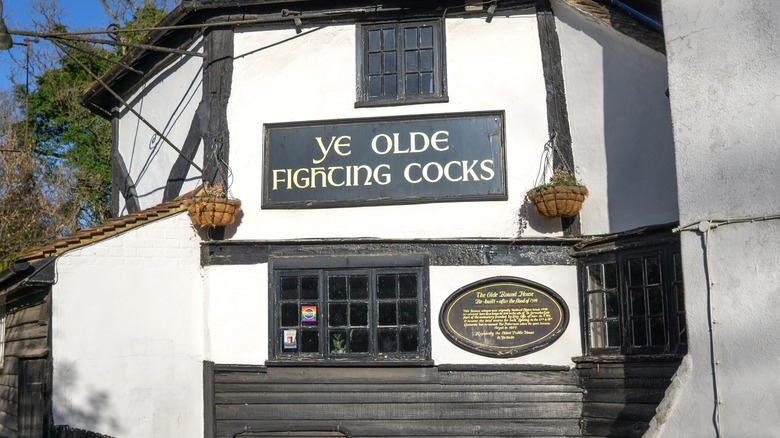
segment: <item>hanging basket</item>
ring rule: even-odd
[[[580,210],[583,202],[588,193],[587,187],[581,186],[552,186],[552,187],[533,189],[527,192],[527,196],[536,207],[537,211],[542,215],[549,218],[566,217],[574,217]]]
[[[237,215],[240,211],[241,201],[237,199],[229,199],[221,197],[198,197],[190,199],[187,206],[190,217],[194,225],[202,227],[215,227],[226,226],[234,223]]]

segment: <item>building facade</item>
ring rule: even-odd
[[[557,436],[641,436],[648,428],[689,345],[683,258],[678,232],[678,183],[663,37],[629,15],[587,0],[519,1],[489,2],[348,2],[325,6],[296,1],[183,1],[145,41],[184,53],[133,49],[124,60],[138,72],[116,67],[85,93],[84,104],[113,122],[114,207],[118,218],[26,256],[0,279],[7,304],[2,433],[26,436],[67,427],[114,436]],[[577,216],[544,218],[525,196],[557,167],[575,174],[590,192]],[[236,223],[223,227],[196,229],[185,212],[205,183],[219,183],[242,204]],[[27,323],[38,326],[35,347],[14,328],[23,307],[9,305],[22,298],[45,309]],[[34,401],[20,401],[26,386],[19,383],[35,357],[40,360],[38,378],[51,389]]]

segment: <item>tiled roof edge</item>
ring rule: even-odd
[[[132,229],[173,215],[186,210],[186,197],[180,197],[175,200],[133,213],[108,220],[106,223],[80,230],[72,234],[57,239],[36,250],[18,257],[17,262],[31,262],[61,255],[65,252],[121,234]]]

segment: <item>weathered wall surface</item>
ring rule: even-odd
[[[163,134],[178,148],[182,148],[201,99],[202,73],[202,57],[182,56],[151,79],[139,90],[127,100],[131,107]],[[119,152],[130,177],[135,184],[140,209],[148,208],[162,202],[165,188],[171,169],[179,154],[159,137],[143,122],[125,107],[121,109],[118,131]],[[190,190],[200,183],[200,173],[190,167],[182,192]],[[202,167],[202,147],[192,161]],[[127,213],[124,200],[120,195],[119,215]],[[203,51],[199,44],[189,50]]]
[[[135,229],[130,232],[66,253],[57,260],[57,281],[52,290],[53,394],[53,423],[115,436],[142,437],[202,436],[203,288],[199,264],[199,239],[192,229],[186,214],[179,214]]]
[[[780,176],[779,122],[780,58],[780,10],[772,0],[722,1],[716,7],[701,1],[664,0],[663,5],[669,67],[669,79],[677,161],[681,224],[720,219],[758,218],[756,222],[723,225],[717,228],[682,232],[682,243],[689,336],[689,372],[674,384],[653,432],[660,436],[715,436],[717,428],[722,436],[776,436],[780,423],[776,414],[780,391],[780,383],[774,374],[780,342],[775,334],[777,323],[780,241],[777,237],[780,227],[776,218],[764,221],[762,217],[780,214],[780,200],[776,189]]]
[[[232,237],[238,239],[265,239],[359,237],[412,238],[517,236],[518,232],[517,216],[526,190],[532,186],[538,170],[540,156],[547,138],[546,101],[536,16],[532,10],[508,17],[495,17],[490,24],[483,18],[447,19],[445,24],[447,72],[449,102],[356,109],[356,25],[329,26],[318,29],[307,29],[296,39],[294,29],[241,31],[235,34],[233,90],[228,110],[231,138],[231,166],[234,178],[232,193],[243,201],[244,217]],[[261,210],[263,159],[263,123],[475,111],[506,110],[506,154],[509,200],[488,202],[454,202],[396,206],[384,206],[332,209]],[[525,235],[560,235],[560,221],[535,218]]]
[[[648,225],[668,223],[678,220],[677,193],[669,100],[665,94],[667,87],[666,59],[663,55],[629,38],[601,22],[558,1],[553,2],[560,43],[572,145],[578,176],[588,187],[590,195],[581,212],[583,234],[595,234],[617,232]]]

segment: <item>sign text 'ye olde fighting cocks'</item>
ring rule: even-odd
[[[359,119],[265,125],[264,208],[295,208],[494,199],[506,199],[504,152],[504,112],[481,112],[370,119]]]

